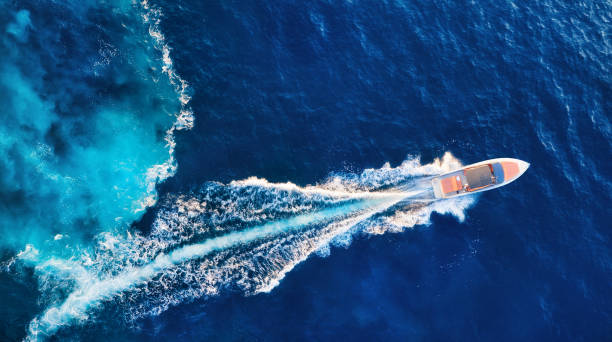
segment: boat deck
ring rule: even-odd
[[[501,177],[497,177],[494,169],[494,165],[489,164],[485,164],[474,167],[455,171],[440,178],[440,185],[442,192],[445,196],[461,194],[461,193],[470,192],[485,188],[496,184],[500,181],[503,181],[503,174]]]
[[[458,170],[453,171],[436,177],[432,179],[432,188],[436,198],[447,198],[464,195],[476,192],[484,191],[499,187],[513,181],[521,175],[529,166],[529,164],[520,160],[509,158],[497,158],[470,165]]]
[[[447,175],[443,178],[440,179],[440,183],[442,191],[445,195],[452,194],[457,194],[465,192],[465,187],[467,184],[466,178],[462,170],[459,170]]]
[[[494,185],[496,181],[493,173],[493,169],[490,164],[482,165],[464,170],[464,173],[467,179],[468,191],[483,188],[487,186]]]

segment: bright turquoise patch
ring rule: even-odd
[[[52,4],[55,16],[37,16],[37,10],[11,8],[11,4],[2,5],[4,14],[13,13],[0,39],[0,45],[7,53],[0,56],[0,138],[0,230],[2,246],[22,250],[26,244],[32,244],[43,253],[61,254],[66,245],[88,245],[99,232],[122,230],[139,217],[155,197],[154,182],[172,172],[169,151],[165,137],[180,109],[179,96],[162,70],[162,58],[140,16],[140,9],[123,0],[112,4]]]

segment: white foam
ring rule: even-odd
[[[38,261],[40,253],[32,244],[27,244],[23,250],[18,252],[15,256],[12,257],[8,260],[2,263],[2,267],[1,270],[4,271],[9,272],[14,264],[19,260],[31,262],[35,262]]]
[[[341,185],[337,181],[336,177],[331,179],[326,183],[316,186],[310,186],[301,187],[291,182],[281,183],[271,183],[266,179],[255,177],[250,177],[246,179],[238,181],[233,181],[228,185],[235,186],[250,186],[275,189],[286,191],[292,191],[299,192],[303,194],[314,194],[336,198],[353,198],[376,197],[387,197],[391,192],[380,193],[359,191],[353,187],[347,185],[347,183]],[[404,192],[396,191],[397,194],[405,195]]]
[[[403,199],[403,197],[392,197],[393,199],[372,207],[360,214],[356,216],[344,219],[325,227],[325,233],[321,235],[317,238],[315,243],[309,244],[307,248],[301,249],[299,256],[287,264],[265,283],[255,289],[255,293],[265,292],[269,292],[281,283],[280,282],[286,275],[290,271],[297,265],[305,260],[314,252],[329,248],[329,244],[333,239],[343,235],[357,224],[369,218],[375,214],[388,208]]]
[[[176,145],[174,135],[176,131],[187,130],[193,128],[195,118],[189,104],[191,98],[188,92],[189,84],[177,74],[173,66],[173,62],[170,56],[170,47],[166,44],[164,35],[160,31],[160,23],[163,12],[154,6],[149,4],[147,0],[143,0],[140,4],[144,11],[142,15],[143,21],[149,25],[148,30],[149,34],[154,40],[155,46],[162,54],[162,70],[167,76],[171,84],[175,89],[179,97],[181,108],[175,115],[176,120],[173,124],[166,132],[165,137],[166,145],[168,149],[168,158],[164,163],[155,165],[148,169],[146,175],[147,192],[148,196],[141,200],[135,211],[140,212],[155,204],[157,200],[156,184],[175,174],[177,167],[174,155]]]
[[[141,267],[129,268],[117,276],[93,281],[87,275],[80,283],[86,286],[80,285],[77,290],[72,292],[60,306],[54,306],[46,310],[42,315],[31,322],[29,327],[30,339],[34,340],[41,336],[52,334],[60,327],[74,320],[82,320],[87,318],[87,311],[93,306],[98,305],[100,301],[111,298],[119,293],[149,280],[166,269],[178,264],[202,257],[214,251],[227,249],[237,245],[244,244],[273,235],[279,234],[350,212],[363,209],[364,204],[350,204],[348,210],[340,208],[340,213],[330,209],[290,218],[283,221],[269,223],[239,232],[234,232],[199,243],[183,246],[169,253],[160,253],[149,263]],[[367,210],[368,214],[363,214],[351,219],[351,222],[356,222],[365,218],[383,206],[387,206],[402,199],[392,195],[388,200]],[[61,271],[68,271],[72,272],[74,268],[66,262],[53,260],[42,265],[46,267],[52,267]],[[81,268],[77,268],[79,277],[89,274]],[[351,224],[347,222],[342,225]]]
[[[275,184],[260,178],[251,178],[226,184],[210,183],[191,193],[170,195],[161,202],[150,234],[100,235],[95,253],[63,261],[58,259],[36,268],[44,293],[54,286],[65,286],[63,291],[71,293],[64,300],[51,305],[29,324],[30,340],[39,339],[54,333],[63,326],[84,320],[104,302],[111,301],[124,308],[128,319],[159,314],[171,306],[200,297],[216,295],[223,289],[232,288],[248,295],[272,291],[294,267],[314,253],[323,256],[331,254],[330,246],[348,246],[356,233],[375,234],[401,231],[406,228],[428,223],[431,212],[449,213],[463,220],[465,209],[475,201],[469,196],[444,201],[410,200],[413,196],[420,196],[429,179],[421,177],[443,172],[459,165],[449,153],[443,158],[422,166],[417,159],[411,159],[394,168],[386,165],[379,169],[369,169],[360,174],[336,174],[322,184],[302,187],[292,183]],[[72,279],[58,284],[56,277]]]
[[[20,251],[16,256],[16,258],[26,260],[36,260],[39,254],[40,254],[38,250],[31,244],[27,244],[24,250]]]

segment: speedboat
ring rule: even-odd
[[[508,158],[497,158],[488,160],[473,164],[467,166],[435,177],[431,181],[435,198],[451,198],[494,189],[508,184],[512,182],[522,175],[530,165],[529,163],[518,159]]]

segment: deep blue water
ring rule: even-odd
[[[612,335],[612,210],[612,78],[611,3],[604,1],[543,1],[538,3],[503,1],[285,1],[261,3],[244,1],[154,1],[145,5],[119,1],[58,4],[35,1],[1,1],[0,107],[0,224],[3,270],[0,274],[0,340],[37,339],[99,341],[251,340],[582,341],[607,341]],[[325,241],[328,226],[357,215],[337,206],[337,219],[317,221],[303,231],[281,225],[336,205],[336,195],[311,195],[307,189],[287,190],[263,184],[287,182],[329,190],[334,179],[368,193],[387,189],[435,172],[414,171],[449,152],[464,164],[503,156],[530,161],[531,168],[513,184],[462,202],[396,205],[361,221],[349,233]],[[156,262],[155,256],[233,234],[240,242],[213,252],[184,260],[135,280],[130,276]],[[284,232],[253,242],[239,235],[267,222],[279,222]],[[193,113],[194,126],[174,123],[179,112]],[[231,182],[257,176],[260,184]],[[182,91],[180,80],[190,85]]]

